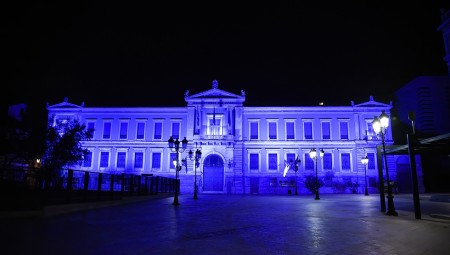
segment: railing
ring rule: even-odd
[[[63,170],[49,177],[44,178],[43,169],[0,169],[0,204],[16,204],[22,200],[23,206],[27,206],[26,203],[30,203],[37,207],[45,205],[67,203],[123,199],[124,196],[147,195],[162,193],[174,192],[175,188],[175,179],[171,178],[149,175],[140,175],[124,173],[118,174],[92,172],[77,170]]]
[[[234,138],[234,136],[232,135],[201,135],[199,136],[200,140],[233,140]]]

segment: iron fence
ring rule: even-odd
[[[4,168],[0,170],[0,209],[17,208],[39,208],[43,206],[57,204],[109,200],[121,199],[126,196],[151,195],[161,193],[175,192],[175,179],[166,177],[155,176],[147,174],[140,175],[128,173],[108,173],[92,172],[68,169],[59,171],[50,175],[45,175],[44,169],[26,168]]]

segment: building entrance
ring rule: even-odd
[[[224,186],[224,163],[221,157],[217,155],[210,155],[205,158],[203,165],[203,192],[223,192]]]

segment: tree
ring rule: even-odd
[[[24,104],[16,104],[9,107],[13,110],[6,115],[0,114],[0,167],[8,169],[28,167],[38,158],[43,154],[44,132],[45,122],[41,127],[38,122],[32,118],[36,116],[35,112],[30,112]]]
[[[45,140],[45,152],[42,158],[42,168],[44,172],[45,184],[45,189],[49,188],[51,183],[55,177],[59,177],[60,170],[61,170],[65,167],[69,167],[74,165],[81,164],[89,152],[87,149],[83,149],[81,141],[90,140],[92,137],[93,130],[88,130],[85,125],[74,119],[74,120],[61,121],[54,125],[49,125],[46,131]]]
[[[11,163],[24,163],[24,155],[26,151],[23,149],[27,147],[23,145],[28,138],[28,130],[24,129],[23,122],[9,116],[2,116],[0,130],[0,147],[1,163],[2,167],[11,167]]]

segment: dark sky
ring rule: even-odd
[[[447,75],[442,34],[436,29],[441,22],[440,8],[449,8],[437,2],[427,3],[413,3],[403,6],[326,5],[318,6],[280,2],[251,5],[212,2],[206,5],[196,5],[189,1],[171,1],[166,4],[136,3],[130,1],[78,2],[69,4],[65,1],[61,3],[35,2],[28,5],[18,3],[6,5],[3,12],[8,13],[2,25],[4,55],[2,105],[21,103],[44,108],[46,103],[55,104],[68,97],[70,102],[78,104],[84,101],[87,106],[184,106],[184,93],[187,89],[193,94],[210,89],[212,80],[218,80],[220,89],[239,94],[243,88],[247,95],[246,106],[287,105],[316,105],[320,100],[329,105],[349,105],[351,99],[360,104],[373,95],[375,100],[389,103],[396,89],[420,75]]]

